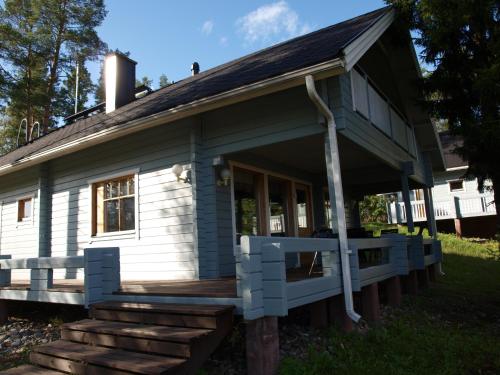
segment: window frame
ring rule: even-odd
[[[139,169],[133,169],[111,174],[103,175],[87,181],[88,185],[89,199],[89,244],[97,240],[114,239],[129,239],[134,238],[138,240],[140,236],[139,200]],[[118,180],[128,176],[134,177],[134,229],[129,230],[108,232],[97,233],[96,226],[97,212],[95,191],[95,187],[97,184],[104,183],[111,180]]]
[[[29,225],[33,225],[34,223],[35,207],[35,194],[29,194],[31,195],[26,195],[20,196],[16,198],[16,222],[17,226]],[[30,216],[25,218],[20,218],[19,214],[20,212],[20,203],[28,200],[32,201],[31,202]]]
[[[448,188],[449,192],[451,193],[464,192],[466,191],[465,186],[465,180],[463,179],[454,179],[450,180],[447,180]],[[455,182],[461,182],[462,184],[462,188],[460,189],[452,189],[451,184],[451,183]]]

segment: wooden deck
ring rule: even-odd
[[[113,294],[120,295],[150,295],[180,297],[202,297],[225,298],[237,298],[236,278],[228,277],[226,278],[199,280],[160,280],[148,281],[142,280],[126,281],[122,281],[120,290]],[[83,280],[77,280],[57,279],[53,281],[53,286],[47,291],[73,293],[84,293],[84,285]],[[322,273],[320,267],[315,267],[311,275],[309,277],[307,268],[293,269],[287,271],[287,281],[291,282],[303,280],[309,278],[321,277]],[[17,290],[30,291],[30,284],[29,280],[13,280],[10,286],[6,287],[0,287],[0,290]]]
[[[220,278],[222,279],[200,280],[193,280],[173,281],[169,280],[149,281],[122,281],[120,290],[114,294],[127,295],[149,295],[168,296],[191,297],[206,297],[237,298],[236,287],[236,279],[232,278]],[[74,293],[83,293],[84,289],[83,280],[54,280],[53,287],[48,291]],[[28,280],[23,280],[17,281],[13,280],[11,285],[7,287],[0,287],[0,290],[29,290],[30,284]]]

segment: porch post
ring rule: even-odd
[[[315,182],[312,189],[313,200],[314,216],[314,230],[320,229],[323,226],[327,226],[325,214],[324,197],[323,184],[320,182]]]
[[[410,198],[410,191],[409,186],[408,177],[414,173],[413,163],[410,161],[402,163],[401,183],[403,199],[405,207],[406,214],[406,218],[408,230],[409,234],[414,232],[414,224],[413,219],[412,208]]]
[[[39,224],[38,231],[38,257],[50,257],[51,255],[50,241],[51,231],[51,223],[52,197],[49,178],[49,168],[46,162],[40,165],[38,183],[38,203],[37,201],[38,209],[38,220]]]
[[[190,136],[190,156],[191,168],[189,178],[189,182],[192,188],[193,232],[193,244],[195,255],[198,261],[195,277],[202,279],[219,277],[218,249],[217,227],[216,212],[216,195],[217,197],[215,169],[213,163],[213,159],[206,155],[202,137],[201,126],[199,122],[193,125]]]
[[[429,231],[429,234],[435,239],[437,239],[437,228],[433,203],[433,199],[432,188],[434,186],[432,168],[431,162],[428,154],[424,154],[424,164],[425,182],[426,186],[424,190],[424,194],[426,213]]]

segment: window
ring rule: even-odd
[[[130,231],[135,229],[135,177],[131,175],[96,183],[92,186],[93,200],[93,235],[104,233],[115,232]]]
[[[32,202],[32,198],[23,198],[25,199],[20,199],[18,202],[18,216],[17,221],[20,222],[31,220],[32,214],[32,209],[33,207]]]
[[[464,189],[463,180],[455,180],[453,181],[449,181],[449,186],[450,192],[464,191]]]

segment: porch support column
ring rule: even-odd
[[[331,297],[327,300],[328,302],[329,323],[338,325],[341,330],[345,332],[350,332],[354,329],[353,322],[349,317],[346,312],[343,295],[337,295]]]
[[[378,283],[376,282],[362,288],[361,292],[362,304],[362,315],[367,321],[372,322],[376,322],[380,320],[380,306],[378,288]]]
[[[412,208],[410,198],[410,192],[408,178],[410,175],[414,174],[414,169],[413,164],[410,160],[406,162],[402,163],[401,182],[403,199],[405,207],[406,214],[406,218],[408,230],[409,234],[414,232],[414,225],[412,212]]]
[[[40,164],[38,183],[38,221],[39,225],[38,230],[38,257],[50,257],[51,255],[50,241],[51,235],[51,224],[52,196],[50,186],[50,175],[48,163]]]
[[[424,196],[426,213],[429,233],[435,240],[437,237],[437,228],[433,203],[433,199],[432,188],[434,186],[432,170],[432,166],[428,154],[424,154],[424,165],[425,181]]]
[[[255,320],[248,321],[246,325],[246,354],[248,375],[273,375],[277,374],[279,363],[279,342],[278,321],[277,317],[266,316]]]
[[[8,302],[4,300],[0,300],[0,324],[4,324],[7,322],[8,318]]]
[[[408,275],[402,277],[403,284],[404,288],[404,291],[408,294],[414,295],[418,293],[418,284],[417,271],[415,270],[411,270]]]
[[[324,226],[327,226],[328,223],[326,222],[324,200],[324,195],[323,184],[318,181],[314,183],[312,193],[313,197],[314,217],[314,230],[317,230]]]
[[[393,306],[399,306],[401,303],[401,287],[400,280],[399,276],[394,276],[386,281],[386,287],[387,301],[388,305]]]
[[[361,318],[354,310],[352,291],[352,284],[349,259],[350,253],[347,234],[344,199],[338,146],[336,125],[334,116],[327,103],[321,98],[316,90],[314,79],[312,75],[305,76],[306,86],[309,97],[317,108],[319,112],[327,121],[327,131],[325,137],[325,154],[327,175],[331,206],[332,226],[333,231],[338,233],[342,272],[343,287],[346,307],[346,311],[350,318],[357,322]],[[326,82],[323,82],[324,91],[327,95]]]
[[[196,270],[195,278],[204,279],[218,277],[219,273],[216,208],[216,182],[215,169],[213,165],[213,160],[205,152],[203,144],[201,128],[201,122],[193,124],[190,136],[190,154],[191,168],[188,182],[192,187],[193,236],[193,246],[196,259],[198,263]]]

